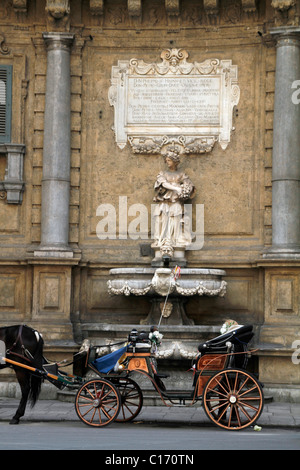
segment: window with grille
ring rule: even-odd
[[[11,97],[12,89],[12,66],[8,65],[0,65],[0,143],[6,142],[10,142],[11,138],[11,117],[12,95]]]

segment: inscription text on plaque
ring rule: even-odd
[[[126,125],[142,124],[183,125],[189,125],[192,123],[197,123],[204,126],[210,124],[219,126],[221,117],[221,104],[220,100],[221,92],[221,88],[220,77],[204,77],[176,76],[166,78],[156,77],[138,78],[128,77],[128,100]]]

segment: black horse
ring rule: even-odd
[[[5,343],[6,351],[6,358],[22,364],[42,370],[44,360],[43,357],[43,347],[44,343],[41,335],[35,330],[25,325],[15,325],[17,326],[0,327],[0,339]],[[17,379],[21,389],[21,398],[18,409],[9,424],[18,424],[20,418],[24,415],[28,399],[33,408],[39,396],[43,379],[41,375],[33,373],[27,369],[20,366],[5,364],[1,364],[0,369],[7,367],[12,367],[16,374]]]

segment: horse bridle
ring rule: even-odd
[[[25,360],[31,363],[32,363],[34,359],[32,355],[28,349],[26,349],[23,343],[22,336],[23,325],[20,325],[17,337],[15,341],[12,346],[8,349],[6,350],[6,354],[10,355],[11,354],[20,357]],[[20,341],[20,346],[23,353],[22,355],[14,351],[12,351],[16,346]],[[34,331],[36,330],[31,330]]]

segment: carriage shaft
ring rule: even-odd
[[[55,380],[64,382],[61,378],[53,374],[48,373],[35,368],[12,360],[4,357],[0,358],[7,363],[23,368],[24,368],[33,372],[38,373],[46,377],[47,377],[51,378]]]

